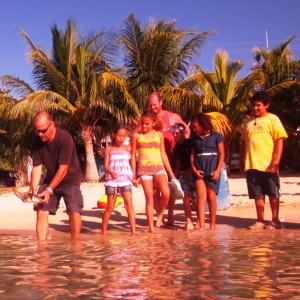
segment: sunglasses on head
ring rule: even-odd
[[[176,125],[172,125],[170,130],[172,131],[170,132],[175,132],[177,130],[182,133],[183,131],[184,133],[186,129],[184,125],[182,124],[174,124]]]
[[[51,122],[50,122],[46,129],[39,130],[35,128],[35,132],[39,134],[39,133],[44,134],[47,132],[51,124]]]

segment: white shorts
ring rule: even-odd
[[[161,170],[156,173],[152,175],[141,175],[140,177],[142,181],[151,180],[153,180],[156,175],[165,174],[167,177],[167,174],[165,170]]]

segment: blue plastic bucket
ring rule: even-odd
[[[217,196],[217,210],[222,210],[227,209],[229,208],[231,204],[230,199],[230,194],[228,180],[227,173],[226,169],[225,164],[223,164],[220,179],[220,187],[219,192]]]

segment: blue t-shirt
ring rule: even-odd
[[[191,143],[191,148],[195,150],[195,155],[203,153],[218,153],[218,144],[223,142],[224,140],[222,135],[217,132],[211,131],[210,134],[202,138],[201,136],[197,135],[192,138]]]

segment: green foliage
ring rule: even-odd
[[[191,29],[179,29],[175,21],[151,20],[143,26],[131,13],[126,19],[120,31],[114,29],[85,34],[78,33],[74,20],[68,20],[65,28],[61,31],[55,23],[51,28],[52,47],[48,52],[38,48],[23,29],[19,28],[21,34],[29,48],[28,59],[31,64],[35,89],[17,77],[6,75],[0,77],[0,150],[12,167],[19,165],[30,152],[34,131],[31,123],[36,113],[41,110],[47,110],[52,114],[57,125],[69,129],[77,143],[85,146],[86,155],[90,159],[94,158],[93,150],[87,145],[95,143],[108,134],[117,123],[134,126],[145,108],[146,98],[150,92],[160,91],[164,100],[164,107],[181,115],[187,121],[195,112],[204,111],[213,115],[216,128],[227,136],[228,149],[236,146],[243,121],[243,112],[249,107],[249,100],[257,87],[266,89],[272,98],[271,112],[277,114],[289,129],[291,137],[297,136],[296,129],[299,125],[300,97],[300,63],[294,59],[288,47],[295,37],[291,37],[278,46],[270,50],[254,48],[254,57],[256,64],[252,71],[242,79],[237,76],[244,65],[240,60],[231,61],[226,51],[220,49],[216,54],[213,72],[207,72],[197,65],[193,65],[202,48],[215,31],[211,30],[199,33]],[[120,54],[124,54],[124,60],[121,66],[116,63],[120,61]],[[290,147],[296,147],[291,138],[286,144]]]
[[[193,111],[197,110],[199,106],[199,98],[193,93],[186,86],[182,84],[188,74],[189,68],[201,49],[213,33],[213,31],[209,31],[196,34],[193,30],[182,30],[177,28],[175,20],[168,22],[164,20],[151,20],[143,27],[133,14],[130,14],[125,21],[121,34],[121,41],[123,49],[125,53],[124,64],[125,74],[128,83],[129,91],[134,98],[140,110],[144,109],[148,94],[154,91],[160,91],[165,101],[165,109],[171,109],[185,117],[190,117]]]

